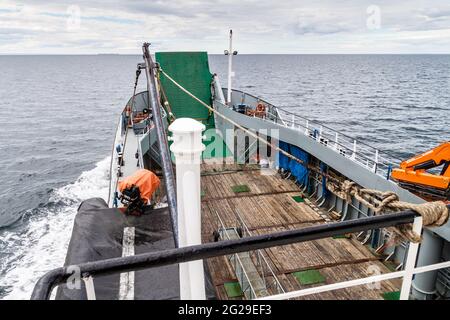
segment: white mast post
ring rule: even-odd
[[[232,59],[233,55],[237,55],[238,51],[233,51],[232,40],[233,35],[232,30],[230,30],[229,37],[229,50],[225,50],[225,55],[228,55],[228,78],[227,99],[227,105],[230,106],[231,104],[232,84],[232,77],[234,77],[234,73],[232,69]]]
[[[201,244],[201,214],[200,173],[200,166],[201,154],[206,149],[202,141],[202,133],[205,129],[205,126],[196,120],[189,118],[178,118],[168,128],[173,134],[170,150],[174,153],[176,166],[177,205],[178,215],[178,225],[179,247],[197,245]],[[206,300],[203,260],[197,260],[190,262],[179,264],[180,287],[180,299],[185,300]]]

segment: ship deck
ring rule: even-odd
[[[123,155],[124,156],[123,160],[122,173],[122,177],[119,178],[119,182],[120,181],[127,177],[131,176],[139,169],[138,160],[135,155],[138,150],[138,138],[133,129],[129,128],[126,135],[125,139]]]
[[[313,200],[307,198],[293,181],[283,179],[274,171],[261,171],[255,167],[232,164],[202,164],[201,188],[202,192],[202,239],[204,243],[213,241],[213,231],[220,229],[218,214],[225,228],[234,228],[239,226],[236,213],[242,218],[252,235],[265,234],[289,229],[300,228],[330,222],[326,213],[315,205]],[[261,250],[282,286],[286,292],[365,277],[379,273],[387,273],[391,271],[382,262],[382,258],[372,252],[352,236],[348,238],[344,237],[330,238]],[[400,281],[392,280],[369,286],[365,285],[305,296],[299,299],[383,299],[383,293],[399,291]],[[226,290],[226,285],[236,283],[237,279],[235,272],[226,256],[208,259],[207,262],[218,299],[231,299]],[[312,270],[318,270],[325,281],[314,284],[301,284],[297,279],[298,272]],[[245,185],[250,189],[246,192],[235,193],[232,187]],[[294,196],[300,197],[305,200],[297,203]]]

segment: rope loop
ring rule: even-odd
[[[431,202],[427,202],[420,204],[416,204],[400,201],[399,197],[396,193],[389,191],[381,191],[373,189],[367,189],[359,188],[354,181],[345,180],[339,184],[332,182],[327,182],[327,188],[338,197],[350,203],[353,197],[368,208],[374,211],[375,214],[382,214],[388,212],[397,212],[407,210],[412,210],[416,212],[422,217],[424,226],[435,227],[444,225],[449,220],[449,212],[445,203],[441,201]],[[411,223],[406,225],[402,225],[392,228],[394,240],[392,238],[390,242],[398,243],[399,240],[405,239],[412,242],[417,243],[421,241],[421,236],[413,232]]]

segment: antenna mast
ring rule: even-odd
[[[225,55],[228,55],[228,78],[227,99],[227,104],[230,105],[231,103],[232,83],[232,77],[234,77],[234,73],[232,69],[232,59],[233,55],[237,55],[238,53],[237,51],[233,51],[232,42],[232,38],[233,34],[231,29],[230,31],[229,36],[229,50],[225,50]]]

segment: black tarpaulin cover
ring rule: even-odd
[[[109,208],[103,199],[99,198],[85,200],[80,206],[74,222],[74,226],[66,257],[65,266],[75,265],[81,263],[118,257],[122,257],[122,246],[125,227],[135,227],[135,242],[134,249],[136,254],[158,251],[174,248],[172,229],[167,208],[155,209],[149,213],[141,216],[126,216],[117,209]],[[134,272],[134,299],[138,300],[147,299],[179,299],[179,282],[178,265],[172,265]],[[94,277],[96,299],[119,299],[120,273],[112,275]],[[70,289],[65,285],[58,286],[56,299],[82,300],[87,299],[83,282],[80,289]],[[207,299],[214,299],[215,295],[209,273],[204,262]]]

